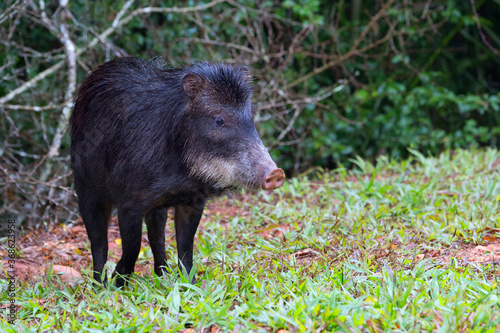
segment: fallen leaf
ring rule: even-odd
[[[220,328],[214,325],[213,325],[210,330],[211,333],[217,333],[221,332]]]
[[[429,257],[433,258],[438,256],[440,253],[440,251],[438,250],[434,250],[430,251],[427,253],[428,257]]]
[[[484,241],[492,242],[497,240],[498,238],[498,237],[490,235],[485,235],[483,238]]]
[[[79,272],[72,268],[67,266],[57,265],[53,265],[52,268],[53,273],[57,274],[62,282],[73,282],[83,277],[81,275]]]
[[[108,242],[108,250],[110,253],[115,251],[118,248],[119,244],[118,245],[116,241],[112,241]]]
[[[296,258],[301,257],[307,256],[314,255],[314,251],[311,249],[304,249],[299,251],[298,251],[293,254]]]
[[[491,249],[488,247],[480,245],[479,245],[475,247],[474,250],[478,250],[477,251],[486,253],[487,252],[491,252],[495,250]]]
[[[282,237],[284,233],[285,232],[294,230],[293,226],[287,225],[280,225],[274,224],[262,229],[258,232],[261,237],[270,238],[275,238]]]
[[[86,233],[86,229],[85,227],[80,225],[76,225],[71,228],[71,232],[76,234],[79,233]]]

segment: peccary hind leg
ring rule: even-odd
[[[107,257],[108,250],[107,233],[108,223],[111,212],[111,205],[98,203],[86,196],[81,194],[79,201],[80,212],[87,231],[91,246],[91,250],[93,261],[93,278],[99,283],[106,284],[106,276],[103,272]]]

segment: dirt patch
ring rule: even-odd
[[[15,260],[16,275],[20,280],[29,281],[33,281],[41,279],[50,272],[60,275],[62,281],[68,282],[72,279],[78,279],[81,277],[79,273],[83,267],[90,267],[91,263],[91,255],[86,230],[80,217],[73,226],[61,225],[63,224],[53,226],[50,230],[34,230],[16,240],[17,251],[21,254]],[[116,263],[121,256],[121,241],[119,231],[117,217],[111,217],[108,231],[108,260],[112,260]],[[1,249],[0,254],[4,260],[0,261],[0,269],[4,269],[8,262],[8,257],[6,249]],[[143,234],[142,245],[144,247],[149,246],[146,236]]]
[[[90,268],[92,261],[91,252],[86,230],[81,217],[71,226],[61,224],[52,226],[49,230],[38,229],[29,231],[26,235],[16,238],[16,250],[19,255],[15,260],[16,277],[20,280],[31,282],[42,279],[50,272],[57,274],[61,277],[61,281],[69,282],[73,279],[79,279],[82,268]],[[226,200],[215,202],[210,202],[207,206],[204,213],[204,219],[218,218],[222,225],[229,224],[229,218],[236,216],[245,216],[249,214],[249,207],[234,204],[234,200],[247,200],[251,195],[238,195],[230,194]],[[117,217],[115,216],[110,219],[108,230],[108,260],[117,263],[122,254],[121,240]],[[140,275],[151,275],[151,270],[153,266],[153,260],[141,260],[141,254],[134,270]],[[175,242],[174,228],[168,224],[173,222],[172,209],[169,213],[165,237],[167,243]],[[9,272],[8,263],[8,249],[4,246],[0,251],[0,270]],[[142,233],[141,252],[149,249],[149,243],[146,233]],[[199,227],[199,233],[203,231],[204,227],[202,222]],[[6,279],[5,274],[1,276]]]
[[[73,226],[61,225],[55,225],[49,230],[34,230],[16,240],[16,244],[19,255],[16,259],[15,265],[17,278],[24,281],[34,281],[42,279],[50,272],[58,274],[62,281],[70,282],[75,279],[79,279],[82,268],[90,268],[92,259],[86,230],[80,218]],[[453,258],[459,262],[460,266],[477,265],[498,265],[500,261],[500,229],[488,229],[480,245],[458,241],[447,247],[421,251],[416,256],[417,260],[431,259],[440,264],[448,265]],[[218,219],[222,226],[227,225],[232,217],[249,215],[250,206],[255,198],[250,199],[250,195],[230,196],[226,199],[208,204],[204,214],[206,219]],[[348,258],[356,258],[363,255],[357,248],[340,250],[335,248],[336,244],[332,241],[332,247],[328,249],[301,249],[287,255],[295,257],[297,264],[308,265],[315,261],[327,258],[331,263]],[[122,253],[121,241],[117,217],[112,217],[109,224],[108,233],[108,260],[117,263]],[[273,224],[256,231],[256,236],[264,238],[278,238],[286,242],[285,236],[287,232],[293,231],[294,227],[288,224]],[[390,243],[375,253],[375,260],[385,260],[385,258],[400,256],[401,248],[405,247],[418,246],[410,244]],[[152,258],[146,260],[140,259],[136,265],[135,272],[143,276],[150,276],[153,263]],[[7,248],[0,248],[0,255],[3,259],[0,263],[0,269],[8,271],[8,257]],[[167,227],[165,231],[166,243],[176,242],[173,227]],[[150,250],[147,235],[143,232],[141,251]],[[203,222],[200,226],[199,234],[204,232]],[[173,217],[170,213],[168,222],[172,223]],[[381,244],[387,242],[381,237]],[[238,205],[234,205],[234,200],[239,201]],[[230,248],[238,244],[229,244]]]
[[[500,239],[497,238],[493,241],[485,241],[482,245],[463,244],[438,251],[431,252],[427,257],[434,258],[440,262],[449,264],[451,259],[453,258],[463,265],[478,264],[485,266],[491,264],[496,265],[500,265]]]

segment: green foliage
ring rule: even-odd
[[[213,208],[206,213],[196,243],[195,257],[197,284],[191,285],[185,276],[177,277],[177,271],[160,278],[147,273],[135,275],[129,286],[122,290],[93,287],[88,269],[82,282],[73,284],[58,282],[58,276],[35,277],[36,283],[21,282],[15,292],[19,310],[14,328],[0,318],[0,330],[6,331],[152,332],[180,331],[190,326],[193,330],[273,332],[283,329],[300,332],[324,331],[403,332],[441,331],[496,332],[500,329],[498,272],[493,251],[484,253],[477,261],[469,257],[474,248],[488,248],[488,238],[497,249],[500,234],[498,169],[491,167],[500,157],[498,150],[448,151],[435,158],[427,158],[414,149],[409,159],[397,163],[383,155],[373,163],[359,158],[354,161],[356,168],[350,172],[342,168],[331,172],[319,172],[313,177],[294,178],[276,192],[242,196],[220,199],[220,204],[245,213],[232,215]],[[175,243],[167,237],[167,250],[172,268],[177,266]],[[138,264],[151,266],[153,259],[149,248],[140,259]],[[0,297],[7,298],[4,280]]]
[[[313,105],[303,112],[295,128],[298,137],[310,128],[300,145],[281,149],[275,154],[285,160],[285,167],[289,169],[297,162],[293,158],[298,148],[307,167],[311,164],[332,167],[344,163],[355,153],[368,159],[386,153],[394,157],[407,157],[407,147],[412,147],[434,155],[447,148],[490,146],[499,147],[498,135],[500,128],[499,100],[500,58],[482,42],[470,3],[459,1],[432,1],[427,13],[430,19],[425,21],[419,18],[426,15],[425,10],[414,3],[411,11],[408,6],[392,7],[387,14],[394,27],[400,24],[402,38],[393,38],[392,43],[383,43],[365,53],[365,57],[349,59],[344,65],[343,72],[351,74],[351,80],[340,83],[343,90],[324,102],[330,109]],[[339,13],[339,21],[318,28],[317,39],[305,39],[304,43],[320,43],[333,38],[337,44],[331,45],[340,53],[347,53],[360,32],[368,26],[370,18],[366,15],[351,29],[341,29],[354,25],[341,5],[328,7],[325,2],[316,13],[324,13],[326,23],[334,11]],[[500,6],[496,3],[478,0],[475,4],[480,15],[479,22],[498,52],[500,45],[499,35],[490,27],[500,27]],[[325,86],[335,84],[333,78],[338,78],[338,72],[325,71],[308,80],[304,86],[312,93]],[[299,77],[307,74],[316,60],[310,57],[302,57],[297,54],[294,63],[288,70],[297,74],[287,73],[288,77]],[[391,26],[382,23],[377,26],[378,32],[373,35],[374,40],[384,35]],[[374,8],[375,1],[362,1],[364,8]],[[288,7],[300,6],[300,2],[286,1]],[[441,21],[438,34],[434,24]],[[273,125],[264,129],[272,132]]]

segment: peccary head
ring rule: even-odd
[[[246,67],[234,67],[224,64],[202,64],[187,67],[182,77],[182,86],[188,100],[186,108],[187,119],[183,161],[188,169],[190,177],[195,177],[218,188],[242,187],[252,189],[276,189],[283,184],[285,177],[283,171],[276,166],[263,144],[256,130],[253,120],[253,109],[251,100],[252,92],[250,73]]]

